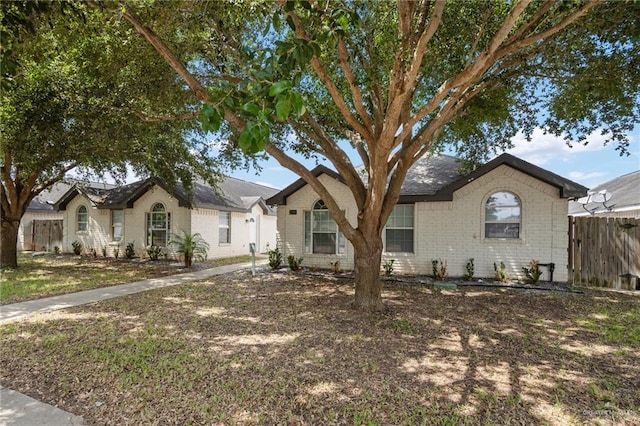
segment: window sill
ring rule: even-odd
[[[483,238],[482,242],[488,244],[488,243],[509,244],[509,243],[514,244],[522,244],[524,243],[524,239],[520,238]]]

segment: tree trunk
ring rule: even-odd
[[[1,224],[0,247],[0,268],[10,267],[15,268],[17,267],[17,248],[18,232],[20,221],[8,220],[3,218]]]
[[[369,312],[382,311],[385,309],[381,294],[382,288],[382,283],[380,279],[380,269],[383,247],[381,235],[374,235],[367,239],[365,244],[354,246],[355,252],[355,299],[353,305],[355,309]]]

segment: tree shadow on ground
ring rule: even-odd
[[[603,296],[474,289],[436,292],[420,286],[388,283],[383,294],[390,310],[383,314],[360,313],[349,308],[354,294],[351,282],[282,274],[253,277],[241,272],[201,282],[140,294],[41,316],[6,328],[0,334],[3,385],[63,407],[98,424],[222,423],[227,424],[457,424],[640,423],[640,357],[635,339],[612,341],[590,321],[612,322],[630,312],[640,313],[640,299],[611,294]]]

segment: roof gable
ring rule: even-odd
[[[133,208],[136,201],[156,185],[177,199],[179,206],[189,208],[202,208],[229,211],[236,211],[245,212],[250,210],[255,204],[260,202],[264,203],[262,194],[272,195],[276,193],[275,189],[233,178],[226,178],[220,185],[219,191],[202,182],[194,182],[194,183],[190,194],[180,183],[173,188],[157,177],[144,180],[106,190],[99,194],[94,194],[90,191],[75,186],[68,191],[56,205],[57,209],[64,210],[69,201],[79,194],[87,196],[98,209],[116,209]],[[263,209],[271,212],[265,203]],[[246,198],[252,198],[247,202]]]
[[[453,193],[467,184],[502,165],[508,166],[557,188],[561,198],[577,198],[585,195],[588,188],[506,153],[499,156],[472,172],[462,176],[458,171],[459,167],[457,158],[445,155],[433,155],[425,156],[414,164],[410,169],[400,191],[399,203],[408,203],[422,201],[452,201]],[[270,204],[285,205],[287,198],[307,184],[303,179],[299,179],[266,201]],[[327,174],[343,183],[345,182],[336,172],[324,166],[318,166],[311,171],[316,177],[322,174]]]

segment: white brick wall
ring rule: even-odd
[[[256,221],[257,237],[260,252],[266,252],[267,242],[273,247],[276,242],[276,216],[263,216],[261,207],[257,204],[250,213],[238,212],[231,212],[231,242],[227,244],[219,244],[219,211],[209,209],[191,209],[180,207],[176,199],[160,187],[154,186],[135,202],[134,208],[124,210],[124,236],[122,242],[112,241],[111,234],[111,210],[92,208],[88,199],[83,196],[77,196],[68,205],[62,216],[64,220],[63,251],[72,251],[71,243],[76,240],[82,242],[86,253],[93,247],[101,257],[103,247],[106,247],[108,256],[113,256],[115,247],[119,248],[120,256],[124,257],[127,244],[133,241],[137,256],[146,257],[146,215],[156,203],[164,204],[166,211],[171,213],[171,232],[178,234],[183,230],[188,233],[200,233],[210,246],[208,257],[215,258],[249,254],[250,220]],[[89,215],[89,231],[77,231],[77,210],[82,203],[87,207]],[[169,246],[167,250],[171,257],[177,257]]]
[[[502,165],[458,190],[452,202],[439,202],[417,203],[415,208],[414,239],[415,253],[385,253],[382,259],[395,259],[394,268],[398,273],[431,274],[431,259],[441,259],[447,262],[450,276],[463,276],[468,258],[474,258],[476,277],[494,277],[493,263],[505,262],[510,277],[522,277],[522,267],[534,259],[544,263],[555,262],[554,281],[567,281],[567,200],[559,198],[558,189],[509,167]],[[345,255],[321,255],[304,253],[304,210],[310,210],[319,197],[308,185],[288,198],[287,205],[278,208],[279,245],[286,255],[291,254],[304,258],[303,266],[327,267],[338,258],[345,269],[353,269],[353,249],[349,243]],[[508,191],[518,195],[522,204],[521,238],[517,241],[507,240],[485,239],[483,219],[485,200],[496,191]],[[346,186],[323,174],[320,178],[334,195],[340,206],[346,210],[347,217],[354,225],[356,208],[351,193]],[[544,280],[549,278],[546,268],[542,268]],[[294,215],[290,214],[291,209],[298,212]]]

